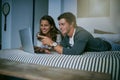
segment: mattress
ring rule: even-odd
[[[67,55],[51,54],[32,54],[25,52],[21,50],[1,50],[0,53],[0,58],[6,59],[14,61],[18,61],[28,63],[38,64],[48,66],[63,68],[71,69],[82,70],[95,72],[99,72],[104,73],[111,74],[111,76],[112,80],[120,80],[120,51],[112,51],[96,52],[86,52],[81,55]]]

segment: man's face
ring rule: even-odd
[[[68,35],[70,31],[71,25],[66,21],[67,20],[63,18],[59,20],[59,27],[62,34],[65,35],[67,34]]]

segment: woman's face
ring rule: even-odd
[[[47,20],[41,20],[40,25],[40,29],[42,30],[39,30],[43,32],[42,33],[46,35],[47,34],[48,34],[51,28],[51,26]]]

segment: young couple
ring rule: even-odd
[[[43,48],[40,46],[38,50],[38,52],[41,52],[50,53],[50,51],[49,47],[54,50],[60,54],[73,55],[79,55],[83,53],[83,52],[90,51],[107,51],[111,49],[111,45],[107,42],[103,40],[98,38],[94,38],[90,33],[81,27],[76,25],[76,19],[75,15],[71,14],[73,13],[67,12],[62,14],[58,17],[58,19],[59,27],[60,31],[57,29],[54,21],[51,16],[46,15],[48,16],[43,16],[40,21],[40,32],[37,36],[38,40],[41,40],[38,42],[41,42],[44,47],[45,48]],[[57,42],[56,42],[57,34],[62,34],[62,39],[60,43],[59,45]],[[36,52],[38,47],[36,48],[35,49]],[[46,45],[47,47],[46,49],[45,47]]]

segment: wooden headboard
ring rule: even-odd
[[[101,31],[103,30],[94,29],[94,33],[103,34],[116,34],[112,32]]]

